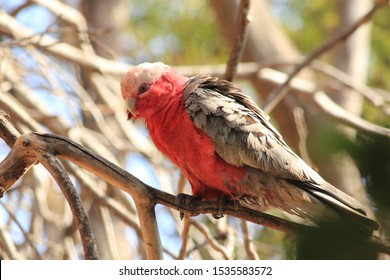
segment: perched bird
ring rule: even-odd
[[[255,104],[253,100],[232,83],[218,78],[205,75],[187,78],[161,62],[144,63],[134,67],[121,80],[121,93],[127,104],[128,119],[144,119],[151,138],[158,149],[175,164],[179,167],[190,183],[193,195],[197,196],[204,200],[218,200],[224,196],[261,209],[276,208],[286,212],[315,222],[323,216],[342,217],[354,222],[362,228],[370,232],[377,230],[379,226],[377,222],[368,218],[361,204],[356,200],[327,182],[288,147],[280,134],[271,124],[267,115]]]

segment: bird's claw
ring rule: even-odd
[[[230,204],[234,204],[235,208],[236,209],[237,209],[239,205],[239,201],[237,200],[231,199],[231,197],[227,195],[224,195],[223,197],[222,195],[218,201],[218,211],[216,214],[212,214],[212,217],[216,219],[219,219],[224,217],[225,215],[222,213],[226,206],[226,205]]]
[[[217,214],[212,214],[212,217],[215,219],[220,219],[224,217],[225,215],[222,213],[221,212],[219,209]]]
[[[198,204],[201,201],[199,197],[190,195],[183,193],[178,193],[175,200],[176,208],[180,213],[180,217],[181,221],[184,217],[184,213],[180,211],[180,208],[181,209],[186,209],[190,210],[195,208]],[[224,195],[219,198],[218,203],[218,212],[212,215],[213,218],[218,219],[222,218],[226,215],[222,214],[226,207],[226,205],[234,205],[234,208],[237,209],[239,205],[239,201],[233,199],[229,196],[228,195]]]
[[[200,200],[198,197],[190,195],[183,193],[179,193],[178,195],[177,193],[175,204],[176,204],[176,208],[179,212],[180,211],[180,218],[182,221],[184,217],[184,213],[179,210],[182,208],[191,209],[196,205],[196,203],[200,201]]]

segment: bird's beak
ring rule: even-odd
[[[135,106],[136,100],[136,98],[134,98],[126,97],[127,110],[128,114],[128,120],[129,120],[135,116],[136,116]]]

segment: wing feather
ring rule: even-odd
[[[345,210],[349,209],[358,216],[366,214],[358,201],[340,191],[328,183],[291,150],[284,141],[282,137],[269,121],[269,117],[247,96],[231,83],[209,76],[197,76],[188,80],[183,92],[186,112],[197,128],[202,129],[214,143],[216,153],[228,163],[238,166],[246,166],[259,169],[278,178],[284,179],[329,205],[333,205]]]
[[[216,152],[225,160],[231,164],[242,166],[246,165],[255,168],[259,168],[281,178],[309,181],[322,181],[321,177],[302,161],[286,144],[281,136],[273,126],[269,123],[267,115],[257,107],[253,101],[230,83],[207,76],[201,76],[190,79],[185,88],[184,93],[186,112],[197,127],[203,130],[215,144]]]

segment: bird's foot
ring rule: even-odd
[[[239,203],[239,201],[237,200],[232,199],[231,196],[227,195],[224,195],[220,197],[218,201],[218,213],[216,214],[212,214],[212,217],[216,219],[219,219],[224,217],[224,214],[222,213],[226,207],[226,205],[233,204],[235,209],[238,209]]]
[[[181,210],[179,209],[182,208],[191,209],[195,207],[200,200],[200,198],[196,196],[189,195],[184,193],[180,193],[178,194],[177,194],[175,203],[176,205],[177,210]],[[180,211],[180,219],[182,220],[184,217],[184,213]]]

